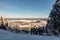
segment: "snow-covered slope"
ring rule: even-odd
[[[45,36],[35,35],[23,34],[19,34],[8,32],[9,31],[0,30],[0,40],[60,40],[60,37],[49,36]]]

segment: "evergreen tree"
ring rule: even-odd
[[[2,29],[6,30],[6,26],[4,26],[4,23],[2,15],[0,20],[1,20],[0,30],[1,29]]]
[[[49,35],[52,34],[58,35],[58,34],[60,30],[59,31],[60,25],[60,0],[56,0],[55,4],[53,5],[53,9],[52,9],[48,19],[46,27],[46,31]]]

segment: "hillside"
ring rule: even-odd
[[[50,36],[43,36],[35,35],[23,34],[19,34],[8,32],[9,31],[0,30],[0,40],[60,40],[60,37]]]

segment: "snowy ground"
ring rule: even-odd
[[[50,36],[45,36],[35,35],[23,34],[19,34],[8,32],[9,31],[0,30],[0,40],[60,40],[60,37]]]

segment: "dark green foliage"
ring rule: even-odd
[[[56,1],[54,5],[53,4],[53,9],[52,9],[50,14],[49,17],[48,21],[47,22],[46,28],[46,32],[51,34],[58,35],[60,32],[60,1]]]

